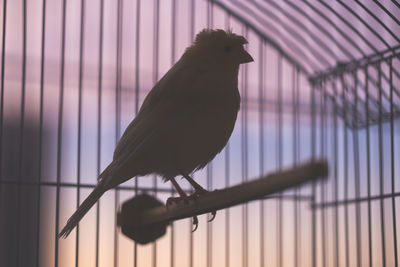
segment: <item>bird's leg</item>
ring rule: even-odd
[[[175,203],[179,202],[183,200],[183,201],[188,202],[189,199],[185,192],[183,190],[176,181],[175,178],[171,178],[170,180],[172,184],[177,191],[179,195],[179,197],[171,197],[167,199],[167,201],[166,206],[168,207]]]
[[[185,174],[181,175],[190,183],[195,190],[194,195],[198,196],[203,195],[209,192],[205,189],[191,178],[189,175]]]
[[[196,182],[188,175],[186,174],[182,174],[183,177],[192,185],[195,190],[194,194],[191,196],[195,199],[201,195],[203,195],[209,192]],[[214,220],[216,215],[216,211],[213,211],[211,212],[212,218],[208,220],[210,222]]]
[[[185,203],[188,203],[189,198],[183,190],[176,181],[175,178],[170,178],[171,182],[177,191],[180,196],[175,198],[173,197],[168,198],[166,204],[167,210],[169,206],[170,206],[174,203],[176,203],[184,199]],[[194,229],[191,231],[194,232],[198,227],[198,220],[197,216],[193,216],[193,225],[195,225]]]

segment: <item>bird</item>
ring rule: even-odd
[[[245,45],[249,42],[242,36],[234,33],[230,30],[214,29],[203,29],[196,36],[193,43],[186,49],[181,57],[153,87],[144,100],[136,116],[127,127],[116,146],[112,161],[98,177],[98,183],[90,194],[82,203],[68,220],[58,236],[66,238],[84,216],[105,192],[134,177],[155,174],[161,176],[164,182],[170,181],[179,194],[178,198],[168,198],[167,207],[178,201],[198,197],[208,192],[191,177],[192,173],[205,167],[226,145],[233,131],[240,105],[240,94],[238,88],[238,74],[240,65],[254,61],[250,54],[245,50]],[[186,195],[175,179],[178,175],[187,179],[194,189],[194,193],[190,196]],[[194,224],[198,224],[197,217],[194,217]]]

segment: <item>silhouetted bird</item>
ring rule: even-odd
[[[100,175],[98,184],[70,218],[63,230],[59,233],[59,237],[68,235],[88,211],[106,191],[113,188],[135,176],[143,176],[153,173],[161,175],[164,181],[170,180],[180,195],[180,199],[188,198],[175,180],[178,175],[185,177],[195,189],[194,197],[207,192],[189,176],[193,172],[203,168],[223,149],[232,133],[240,105],[240,95],[238,91],[238,72],[240,64],[253,61],[252,57],[245,51],[243,45],[247,43],[246,39],[229,31],[205,29],[198,33],[194,42],[185,52],[178,62],[168,71],[147,95],[136,117],[128,126],[120,140],[114,152],[113,160]],[[177,198],[169,198],[167,205],[177,200]]]

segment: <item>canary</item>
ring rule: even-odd
[[[194,196],[198,196],[206,191],[190,177],[191,173],[204,167],[224,148],[232,133],[240,106],[240,95],[238,89],[238,73],[240,65],[254,60],[243,46],[248,42],[245,38],[230,31],[205,29],[197,34],[193,44],[187,48],[181,58],[176,63],[155,85],[146,97],[137,115],[127,128],[118,143],[113,155],[113,160],[104,171],[100,174],[98,183],[91,193],[76,210],[58,236],[66,238],[73,229],[88,211],[106,191],[113,188],[135,176],[142,176],[150,174],[158,174],[166,181],[170,181],[183,199],[187,196],[175,180],[175,176],[182,176],[188,180],[195,190]],[[167,204],[176,201],[176,198],[170,198]]]

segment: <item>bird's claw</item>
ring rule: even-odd
[[[216,211],[212,211],[211,213],[212,217],[207,221],[210,222],[211,222],[215,219],[216,215]]]
[[[202,188],[197,188],[193,195],[191,195],[196,202],[197,200],[201,195],[204,195],[210,192]],[[215,219],[216,215],[216,211],[212,211],[211,214],[212,217],[208,220],[208,222],[212,222]],[[214,190],[217,191],[219,190]]]
[[[195,225],[194,230],[193,228],[192,233],[196,231],[198,227],[198,223],[199,224],[197,216],[193,216],[193,220],[192,224]]]

